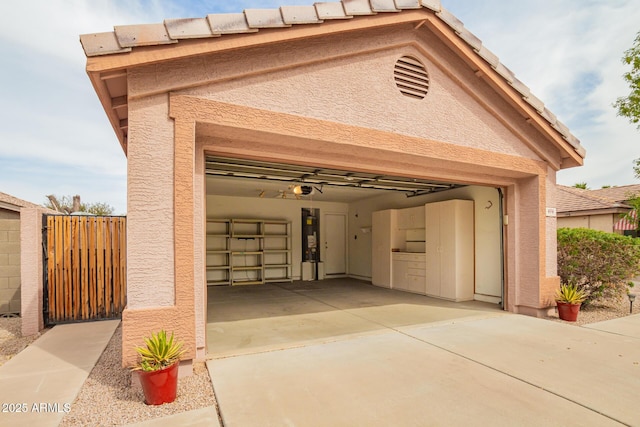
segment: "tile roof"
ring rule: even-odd
[[[567,213],[581,211],[586,211],[612,209],[629,209],[630,207],[621,201],[616,200],[602,195],[595,194],[598,190],[587,190],[557,185],[556,202],[557,213]]]
[[[594,190],[590,190],[593,195],[606,198],[620,202],[624,202],[629,200],[637,195],[640,195],[640,184],[631,184],[633,185],[618,186]]]
[[[227,34],[236,34],[257,32],[261,29],[283,28],[299,25],[320,24],[328,20],[355,19],[360,16],[371,16],[380,13],[397,13],[403,10],[419,9],[428,10],[453,29],[457,36],[467,44],[518,92],[520,96],[566,140],[580,157],[584,157],[586,153],[580,142],[556,116],[546,108],[541,100],[534,96],[526,85],[516,78],[514,73],[500,63],[498,57],[486,48],[479,39],[464,27],[463,23],[441,5],[440,0],[343,0],[339,2],[321,2],[308,6],[283,6],[277,9],[246,9],[241,13],[219,14],[209,14],[204,18],[182,19],[168,19],[159,24],[115,26],[113,32],[80,35],[80,40],[87,57],[126,53],[137,47],[178,43],[183,40],[220,37]]]
[[[5,205],[12,210],[19,211],[23,207],[36,207],[43,208],[43,206],[39,205],[23,200],[2,192],[0,192],[0,209]]]

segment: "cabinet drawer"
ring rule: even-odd
[[[407,275],[406,290],[417,293],[424,294],[425,292],[425,287],[426,283],[425,278],[426,277],[420,276]]]
[[[418,269],[414,268],[408,268],[407,270],[407,274],[410,276],[414,276],[425,277],[426,275],[425,269],[423,268]]]
[[[410,269],[420,269],[424,270],[426,266],[426,262],[424,261],[417,262],[415,261],[409,261],[411,262],[407,262],[407,267]]]
[[[425,259],[425,254],[423,253],[416,253],[398,252],[394,252],[396,253],[392,253],[392,259],[395,260],[401,261],[418,262],[422,262],[424,265]]]

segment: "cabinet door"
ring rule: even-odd
[[[424,228],[425,219],[424,206],[418,206],[418,207],[402,209],[398,211],[398,229],[404,230],[409,229],[420,229]]]
[[[427,204],[425,207],[426,244],[425,242],[426,262],[426,294],[433,296],[440,296],[440,216],[440,209],[438,204]]]
[[[392,235],[391,228],[391,211],[381,211],[373,212],[372,217],[372,283],[378,286],[391,287],[391,248],[392,244],[391,239]]]
[[[393,260],[392,265],[392,288],[394,289],[407,290],[407,275],[408,271],[407,262],[402,260]]]
[[[450,201],[442,203],[440,207],[440,249],[441,287],[440,291],[443,298],[452,299],[456,299],[456,266],[457,262],[455,241],[456,243],[456,220],[455,203]]]

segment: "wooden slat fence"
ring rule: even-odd
[[[75,322],[102,319],[119,318],[126,304],[126,217],[43,215],[44,281],[44,318],[47,325],[66,322]]]

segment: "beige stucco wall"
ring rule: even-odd
[[[616,221],[620,219],[619,215],[611,214],[597,214],[592,215],[577,216],[565,217],[558,217],[558,228],[587,228],[611,233],[615,232],[613,228]]]
[[[33,335],[39,332],[43,327],[43,278],[42,233],[42,216],[45,210],[38,208],[22,208],[20,223],[20,242],[21,264],[20,268],[21,280],[21,300],[22,334],[26,336]]]
[[[0,211],[0,310],[0,314],[13,313],[20,313],[20,216],[18,212]]]
[[[173,121],[168,118],[168,97],[164,94],[147,99],[131,101],[129,112],[129,125],[130,129],[127,158],[128,167],[127,216],[127,248],[128,258],[127,281],[127,299],[129,308],[162,307],[174,305],[174,234],[173,230],[174,212],[173,178],[174,162]]]
[[[366,127],[420,137],[530,158],[536,158],[535,154],[515,135],[502,126],[498,119],[473,100],[471,96],[416,48],[410,46],[360,55],[355,62],[352,58],[337,59],[328,63],[302,66],[294,70],[279,70],[237,81],[222,82],[208,87],[190,90],[185,93],[225,102]],[[430,93],[424,101],[420,102],[400,94],[393,79],[393,68],[397,59],[406,54],[413,55],[422,60],[430,73]],[[255,59],[266,61],[274,52],[265,52],[265,57]],[[499,99],[491,99],[495,104],[504,104]]]

